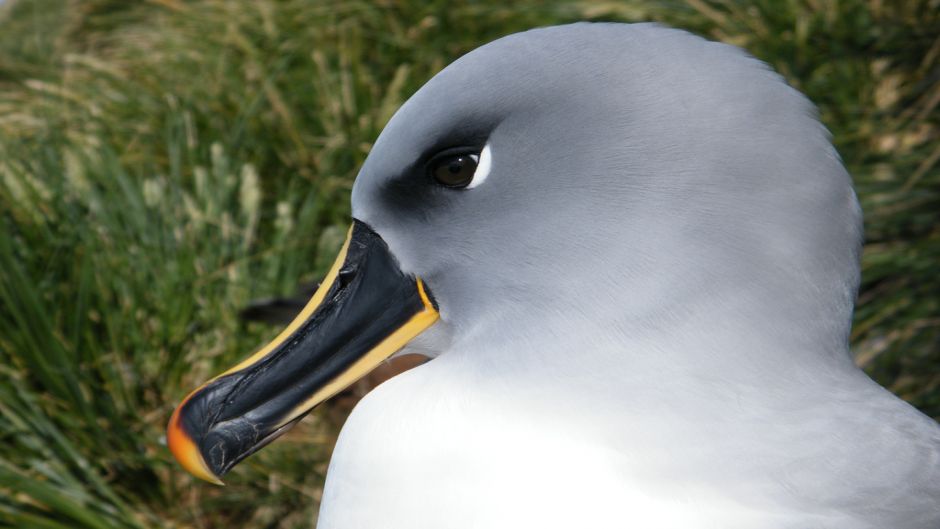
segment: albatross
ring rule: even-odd
[[[399,109],[375,143],[352,188],[352,227],[337,260],[307,306],[273,342],[188,395],[170,418],[167,444],[189,472],[213,482],[323,402],[396,353],[421,353],[432,360],[378,386],[357,405],[342,429],[328,471],[318,522],[320,528],[701,528],[928,529],[940,527],[940,426],[871,380],[853,362],[847,342],[859,278],[861,216],[853,185],[811,103],[763,63],[737,48],[653,24],[578,24],[532,30],[499,39],[463,56],[436,75]]]

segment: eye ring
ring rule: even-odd
[[[442,186],[450,188],[467,188],[473,180],[480,160],[479,151],[464,149],[457,150],[449,149],[434,156],[427,164],[427,169],[429,176]]]

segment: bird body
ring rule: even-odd
[[[526,374],[473,364],[480,355],[470,352],[462,359],[450,353],[392,379],[365,396],[345,425],[331,463],[318,527],[569,527],[574,526],[660,528],[931,528],[938,520],[938,430],[928,419],[865,377],[851,374],[807,381],[804,388],[734,384],[720,378],[678,378],[668,384],[657,378],[607,376],[603,373],[545,369]],[[574,356],[583,351],[557,350],[544,353]],[[613,380],[631,388],[628,399]]]
[[[940,528],[940,430],[937,424],[877,385],[852,364],[846,341],[858,278],[859,212],[849,179],[808,101],[762,64],[735,48],[655,25],[582,24],[533,31],[505,38],[469,54],[441,73],[407,103],[379,139],[354,191],[354,214],[383,232],[407,270],[411,249],[385,226],[390,208],[371,203],[374,166],[389,160],[384,147],[413,144],[413,136],[441,134],[434,112],[462,115],[503,111],[502,122],[518,120],[504,144],[493,138],[493,170],[482,190],[503,176],[501,210],[423,219],[426,223],[450,222],[463,228],[426,236],[431,245],[489,273],[502,261],[510,280],[481,280],[452,297],[484,311],[452,318],[457,329],[444,338],[433,327],[408,348],[437,358],[378,387],[359,404],[344,427],[330,466],[319,527],[407,527],[866,528]],[[438,296],[448,296],[431,271],[420,270]],[[508,249],[499,228],[513,235]],[[452,95],[441,109],[443,91]]]
[[[329,468],[318,523],[321,529],[584,527],[652,529],[935,529],[940,527],[940,426],[872,381],[853,362],[847,343],[859,278],[861,214],[849,177],[809,101],[765,65],[737,48],[652,24],[576,24],[512,34],[469,53],[441,71],[400,108],[377,139],[351,192],[354,226],[333,270],[308,306],[276,341],[186,398],[170,422],[170,447],[191,471],[212,480],[395,350],[429,356],[432,360],[381,385],[359,403],[342,430]],[[381,308],[366,314],[351,308],[362,299]],[[354,327],[343,326],[347,314],[365,314]],[[374,320],[392,332],[380,343]],[[365,285],[398,285],[383,295]],[[405,292],[404,310],[391,303]]]

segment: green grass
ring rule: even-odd
[[[827,0],[753,1],[522,2],[510,8],[498,2],[401,2],[162,0],[138,4],[115,0],[7,0],[0,8],[0,327],[0,525],[43,528],[182,527],[305,527],[313,521],[339,413],[321,410],[288,436],[240,465],[223,490],[194,482],[173,463],[161,437],[172,407],[193,387],[277,331],[237,322],[237,309],[254,297],[291,293],[299,280],[317,278],[329,263],[348,221],[348,195],[354,174],[390,114],[429,77],[459,55],[498,36],[534,26],[581,20],[657,20],[742,46],[767,61],[816,102],[855,180],[866,215],[864,278],[853,338],[859,361],[875,378],[935,417],[940,417],[940,284],[940,11],[928,1]]]

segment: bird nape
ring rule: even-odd
[[[241,460],[271,441],[315,407],[395,354],[420,353],[433,359],[382,384],[359,403],[343,428],[329,468],[318,524],[321,528],[412,527],[877,528],[940,528],[940,426],[875,383],[854,365],[847,344],[859,275],[861,219],[852,184],[810,102],[759,61],[737,48],[652,24],[576,24],[512,34],[469,53],[438,73],[397,111],[375,143],[353,186],[351,232],[331,271],[293,322],[271,344],[188,395],[169,420],[168,443],[183,466],[198,477],[215,482]]]

